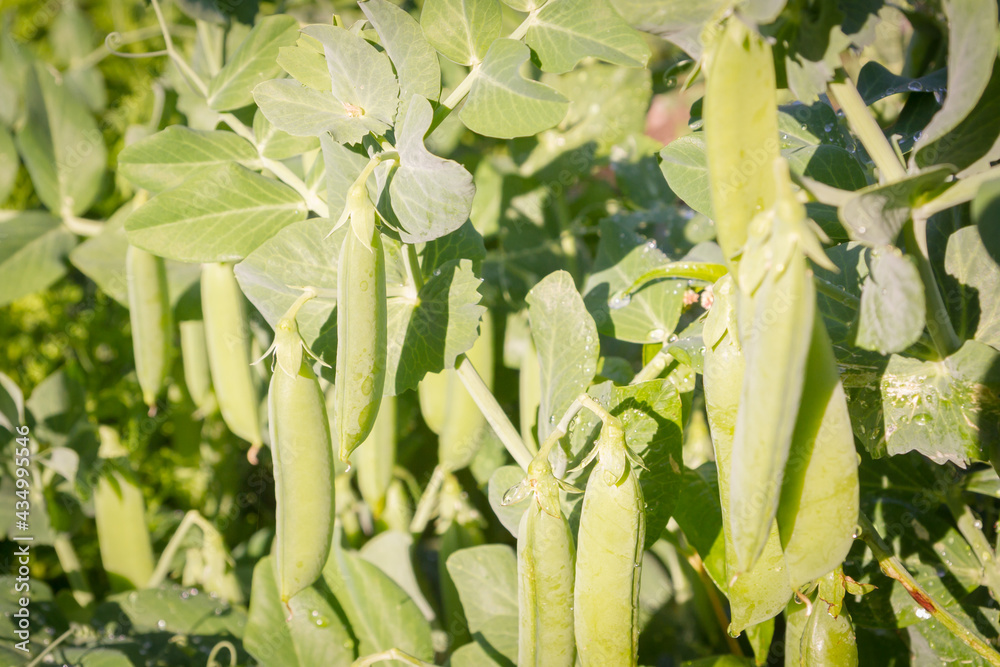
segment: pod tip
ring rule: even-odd
[[[262,448],[262,444],[258,443],[253,443],[247,453],[247,458],[249,462],[253,465],[257,465],[259,461],[258,454],[261,448]]]

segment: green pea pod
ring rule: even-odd
[[[172,333],[171,320],[171,306],[168,291],[165,263],[163,259],[130,245],[126,254],[126,275],[133,346],[136,370],[144,402],[153,410],[167,374],[170,361]]]
[[[801,663],[800,651],[803,633],[809,619],[808,613],[809,607],[798,602],[798,600],[793,600],[785,610],[785,618],[784,667],[800,667]]]
[[[181,352],[185,384],[193,402],[198,409],[198,416],[205,416],[214,410],[215,400],[212,391],[204,320],[186,320],[179,322]]]
[[[375,518],[380,518],[385,508],[387,491],[392,481],[392,475],[396,460],[396,397],[384,397],[374,427],[362,447],[358,449],[354,457],[357,468],[357,480],[362,499],[369,505]]]
[[[774,189],[772,165],[779,153],[775,72],[771,48],[765,40],[737,17],[730,17],[718,38],[706,48],[706,86],[703,112],[707,159],[713,211],[718,241],[727,260],[737,254],[747,238],[747,228],[756,212],[770,208],[774,200]]]
[[[130,470],[121,468],[126,462],[127,451],[122,445],[116,430],[102,425],[99,429],[100,445],[98,456],[105,465],[93,496],[99,546],[102,563],[112,589],[116,591],[140,588],[146,585],[153,573],[154,561],[149,534],[145,520],[145,505],[143,495]]]
[[[745,361],[734,334],[736,328],[733,302],[739,297],[732,276],[726,276],[717,282],[713,290],[715,301],[706,320],[704,331],[706,347],[704,371],[705,404],[717,466],[725,545],[726,571],[726,594],[730,601],[731,615],[730,633],[735,636],[748,627],[772,618],[784,608],[792,594],[776,524],[771,526],[763,553],[754,568],[737,576],[729,491],[732,474],[732,457],[733,439],[745,369]]]
[[[798,588],[828,573],[842,563],[851,547],[859,510],[858,462],[848,408],[831,343],[821,317],[818,313],[815,317],[805,376],[802,403],[799,410],[783,481],[777,519],[791,586]]]
[[[463,384],[456,371],[449,369],[444,372],[448,377],[448,395],[447,413],[439,439],[439,461],[444,471],[456,471],[468,466],[480,448],[483,432],[487,427],[485,419],[480,409]],[[492,318],[488,310],[483,316],[480,326],[480,335],[466,355],[478,372],[488,388],[492,388],[494,363]]]
[[[231,265],[212,263],[202,266],[201,287],[202,304],[209,364],[212,381],[222,417],[231,432],[252,444],[248,457],[254,463],[262,441],[258,394],[251,368],[250,330],[243,295],[237,282]]]
[[[332,536],[335,505],[332,457],[333,451],[324,397],[317,378],[303,353],[303,346],[294,317],[307,295],[296,302],[276,325],[274,345],[275,362],[268,393],[268,410],[270,442],[274,468],[276,504],[276,529],[275,550],[280,598],[287,608],[290,599],[318,579],[329,554]]]
[[[449,409],[449,398],[448,393],[450,381],[450,375],[445,371],[437,373],[427,373],[418,386],[419,405],[423,419],[432,432],[438,435],[442,433]]]
[[[378,526],[387,530],[393,530],[401,532],[409,532],[409,527],[413,517],[413,509],[404,484],[401,480],[395,479],[389,485],[385,496],[384,509],[378,521]]]
[[[753,567],[768,541],[778,504],[785,465],[788,457],[800,402],[815,313],[815,288],[805,255],[795,248],[782,272],[777,269],[768,271],[760,287],[752,297],[742,292],[740,299],[740,333],[746,364],[733,441],[730,493],[731,526],[737,572],[747,572]]]
[[[382,398],[386,368],[387,325],[385,260],[380,233],[374,225],[375,210],[362,183],[361,195],[349,195],[349,207],[353,233],[347,233],[342,247],[338,268],[337,322],[338,342],[337,350],[335,398],[340,460],[347,462],[351,454],[368,436],[374,425]]]
[[[519,486],[533,490],[533,500],[522,516],[518,532],[518,603],[519,609],[518,666],[573,667],[576,656],[573,609],[575,556],[572,535],[559,503],[559,486],[545,457],[536,457],[529,466],[526,480]]]
[[[598,462],[592,471],[585,491],[579,529],[574,598],[574,626],[580,661],[584,667],[614,665],[637,665],[639,617],[638,597],[645,528],[644,499],[626,446],[624,432],[618,419],[607,415],[595,448]]]
[[[829,613],[825,604],[819,602],[812,607],[802,633],[799,652],[800,664],[804,667],[822,666],[827,667],[858,667],[858,656],[856,638],[851,620],[845,607],[837,617]]]

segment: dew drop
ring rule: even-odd
[[[824,126],[824,130],[827,134],[828,133],[832,132],[834,125],[833,123],[826,123]]]
[[[918,81],[912,81],[908,83],[907,87],[910,91],[917,92],[923,91],[923,85]]]

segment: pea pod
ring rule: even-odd
[[[612,665],[636,665],[639,622],[638,597],[645,528],[644,502],[620,420],[604,412],[602,429],[591,458],[596,456],[597,464],[592,471],[585,491],[579,529],[574,592],[574,626],[580,661],[584,667]]]
[[[575,553],[569,525],[560,508],[559,495],[560,482],[553,476],[548,460],[549,451],[545,449],[530,462],[525,480],[505,493],[504,504],[518,502],[531,494],[532,500],[522,516],[518,531],[518,605],[519,609],[518,666],[573,666],[576,658],[573,609]]]
[[[337,322],[338,343],[337,349],[335,398],[340,460],[347,462],[351,453],[367,438],[375,423],[383,393],[386,365],[387,324],[385,260],[380,233],[375,226],[375,210],[363,183],[352,187],[348,195],[347,211],[353,232],[346,235],[342,248],[338,267]]]
[[[282,601],[287,607],[291,598],[318,579],[329,554],[332,536],[335,505],[332,457],[333,451],[324,398],[318,380],[304,355],[295,316],[302,303],[314,294],[306,292],[277,323],[273,347],[276,361],[268,392],[268,412],[271,447],[274,469],[276,505],[276,538],[275,549],[278,587]]]
[[[231,265],[213,263],[202,266],[201,292],[206,341],[211,377],[222,417],[229,429],[237,436],[251,443],[248,458],[254,463],[262,442],[258,395],[250,366],[251,360],[250,331],[243,295],[237,282]]]
[[[745,369],[745,359],[736,341],[735,302],[739,297],[732,276],[725,276],[716,283],[713,290],[715,301],[705,322],[704,334],[705,344],[704,386],[706,409],[717,466],[725,545],[726,573],[726,592],[731,608],[730,634],[737,635],[746,628],[775,616],[784,608],[792,594],[777,527],[772,525],[762,554],[754,568],[739,575],[733,545],[733,515],[730,509],[730,481],[733,475],[732,458],[733,439]]]
[[[385,495],[384,508],[378,523],[379,527],[383,527],[387,530],[393,530],[403,532],[409,532],[410,523],[413,517],[413,509],[405,487],[402,481],[395,478],[389,485]]]
[[[748,226],[756,212],[770,208],[774,199],[772,164],[779,154],[775,73],[771,48],[766,41],[737,17],[730,17],[714,44],[707,45],[705,70],[707,74],[703,116],[712,205],[718,241],[727,260],[737,254],[746,240]]]
[[[386,495],[391,482],[396,459],[396,397],[384,397],[374,427],[362,447],[358,448],[355,458],[357,480],[362,499],[369,505],[375,518],[380,518],[386,505]]]
[[[155,409],[156,399],[164,385],[170,361],[172,332],[171,321],[171,306],[168,291],[165,263],[163,259],[130,245],[126,254],[126,275],[133,346],[136,370],[144,401],[151,411]]]
[[[437,373],[427,373],[418,385],[418,391],[419,403],[422,416],[429,429],[438,435],[442,433],[448,412],[449,394],[449,388],[451,381],[451,376],[445,371]]]
[[[123,467],[127,451],[122,445],[116,431],[108,426],[101,426],[99,430],[100,444],[98,454],[104,466],[94,493],[94,506],[101,560],[112,589],[116,591],[145,587],[153,572],[154,562],[150,538],[145,519],[145,504],[141,490],[128,469]]]
[[[214,395],[212,391],[204,319],[190,319],[179,322],[181,353],[185,385],[191,398],[198,410],[198,416],[204,416],[212,412],[216,408]]]
[[[857,667],[858,663],[857,643],[852,623],[846,608],[842,609],[839,615],[833,616],[827,609],[827,605],[819,602],[813,605],[802,633],[799,651],[800,666],[807,667],[821,665],[831,667]]]
[[[486,421],[480,409],[454,370],[449,369],[444,372],[448,376],[447,413],[439,439],[439,462],[446,471],[455,471],[464,468],[473,460],[481,445],[483,432],[486,427]],[[492,389],[494,361],[492,316],[486,310],[480,324],[480,334],[470,350],[465,354],[479,373],[487,387]]]

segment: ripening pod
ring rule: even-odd
[[[165,263],[163,259],[133,246],[129,246],[126,255],[126,276],[134,356],[137,376],[145,404],[153,410],[167,375],[172,345],[171,306],[168,291]]]

